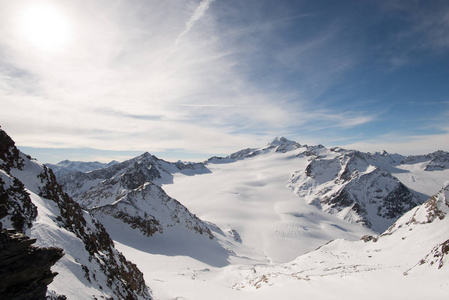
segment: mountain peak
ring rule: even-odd
[[[148,152],[149,151],[145,152],[139,156],[137,157],[136,158],[140,160],[141,159],[149,159],[153,156]]]
[[[281,137],[277,137],[272,140],[267,146],[272,146],[287,145],[296,144],[296,142],[294,141],[289,140],[286,138],[282,136]]]

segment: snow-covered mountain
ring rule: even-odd
[[[249,148],[222,158],[213,157],[204,164],[210,172],[194,176],[178,173],[173,174],[173,183],[162,184],[163,189],[203,220],[213,223],[224,232],[237,232],[239,243],[227,244],[234,254],[228,258],[230,265],[220,268],[196,261],[164,258],[165,265],[177,261],[179,267],[175,269],[166,266],[150,269],[160,257],[126,250],[137,261],[144,261],[138,265],[153,283],[151,288],[163,299],[183,298],[190,299],[210,299],[219,294],[221,299],[270,299],[274,298],[297,299],[298,295],[320,299],[361,298],[365,299],[392,298],[420,299],[426,296],[435,299],[445,299],[449,287],[445,282],[447,274],[436,268],[423,275],[402,274],[430,253],[440,253],[445,244],[448,227],[446,223],[434,223],[434,231],[422,231],[423,242],[420,235],[406,237],[416,231],[412,228],[405,229],[390,239],[386,236],[378,237],[384,229],[391,225],[412,205],[411,201],[421,203],[440,190],[449,177],[449,169],[427,170],[421,166],[428,161],[402,163],[407,157],[386,152],[366,153],[338,148],[326,149],[323,145],[309,146],[278,138],[263,148]],[[319,184],[327,184],[336,191],[342,190],[352,195],[347,202],[338,203],[333,211],[327,210],[323,195],[317,191],[325,186]],[[372,231],[360,222],[346,219],[339,212],[351,211],[357,202],[365,206],[366,214],[359,213],[353,215],[371,222]],[[310,183],[315,179],[305,173],[310,164],[309,173],[317,179],[310,187],[311,195],[319,199],[313,201],[294,192],[301,179]],[[215,236],[220,239],[219,231],[214,231]],[[395,249],[398,242],[402,245]],[[325,246],[331,240],[336,240]]]
[[[352,242],[340,239],[335,240],[286,264],[274,266],[256,266],[240,270],[239,278],[232,287],[247,292],[255,291],[264,300],[266,296],[282,292],[287,286],[291,295],[298,293],[305,297],[310,296],[320,299],[340,299],[344,297],[370,299],[388,298],[403,299],[420,299],[424,298],[443,299],[447,298],[449,269],[449,206],[449,185],[446,185],[443,189],[423,204],[412,209],[396,221],[394,225],[379,236],[364,236],[360,241]],[[315,286],[326,286],[326,289],[316,289]]]
[[[44,242],[37,246],[48,246],[52,237],[56,246],[66,249],[68,244],[73,246],[51,270],[59,272],[49,288],[61,293],[57,283],[61,274],[68,278],[76,277],[76,287],[83,296],[98,295],[101,260],[110,255],[101,250],[100,261],[90,258],[91,253],[69,241],[76,237],[84,241],[70,225],[73,218],[65,214],[72,209],[58,207],[60,201],[45,199],[73,198],[75,211],[81,211],[89,230],[109,233],[116,247],[137,265],[157,299],[297,299],[298,295],[318,299],[364,298],[445,299],[449,288],[447,284],[448,225],[449,189],[444,183],[449,179],[449,152],[439,151],[426,155],[408,157],[385,152],[367,153],[337,147],[328,149],[322,145],[308,146],[280,137],[261,148],[248,148],[224,157],[213,157],[202,163],[167,162],[147,153],[130,160],[87,172],[75,171],[57,176],[69,198],[52,189],[46,193],[42,186],[57,186],[49,170],[20,154],[25,164],[20,167],[12,163],[4,164],[4,173],[11,177],[3,183],[12,193],[20,189],[13,177],[23,184],[37,210],[37,218],[27,201],[16,201],[14,210],[27,212],[24,218],[14,217],[12,212],[1,222],[8,226],[23,226],[26,232]],[[57,266],[68,265],[67,260],[73,264],[69,271],[60,272]],[[111,286],[104,293],[120,299]],[[33,180],[38,174],[43,182]],[[46,230],[37,230],[45,224]]]
[[[413,162],[443,161],[448,154],[442,151],[415,159],[385,152],[377,153],[367,153],[335,147],[328,149],[321,145],[313,146],[303,145],[278,136],[263,148],[250,148],[239,151],[223,158],[214,157],[202,163],[191,164],[166,162],[148,153],[116,165],[86,173],[76,172],[58,177],[66,190],[84,209],[89,209],[101,220],[110,219],[104,224],[111,224],[113,218],[117,219],[147,236],[158,234],[175,226],[212,237],[211,228],[199,219],[215,224],[223,231],[236,233],[246,243],[255,247],[261,256],[268,260],[285,261],[337,237],[357,239],[364,233],[370,232],[358,226],[350,226],[348,222],[366,227],[380,233],[393,224],[397,218],[430,196],[409,188],[407,182],[402,182],[396,176],[414,172],[399,168],[413,165]],[[264,213],[264,224],[259,224],[260,215],[251,223],[254,218],[248,217],[246,212],[250,210],[247,199],[252,199]],[[439,173],[439,188],[444,184]],[[193,210],[201,219],[191,214],[188,210]],[[448,170],[440,167],[444,177]],[[235,212],[237,206],[246,213]],[[323,231],[323,223],[331,225]],[[235,217],[244,215],[244,222]],[[424,172],[433,173],[423,168],[419,169]],[[261,242],[267,240],[280,242]],[[276,222],[270,223],[272,217]]]
[[[160,234],[175,227],[179,227],[213,239],[213,235],[205,224],[177,201],[169,196],[155,183],[166,182],[172,182],[172,173],[181,172],[188,174],[192,171],[200,173],[208,171],[203,164],[170,163],[159,159],[146,152],[136,158],[99,170],[86,173],[76,172],[60,177],[60,182],[64,184],[66,191],[85,209],[89,209],[100,221],[108,217],[113,217],[119,222],[126,224],[134,229],[138,229],[143,235],[148,236],[155,234]]]
[[[376,165],[382,165],[387,157],[389,161],[396,161],[384,154],[380,164],[376,164],[378,157],[365,154],[358,151],[344,151],[340,150],[334,154],[330,153],[323,157],[314,156],[305,169],[297,170],[290,179],[289,184],[295,193],[307,202],[316,205],[325,211],[336,215],[345,220],[362,224],[380,232],[384,231],[399,217],[407,211],[420,203],[420,199],[388,171]]]
[[[89,162],[75,161],[65,160],[56,164],[52,164],[46,163],[48,164],[44,164],[51,169],[57,178],[70,173],[77,172],[83,172],[83,173],[105,168],[120,163],[114,160],[108,163],[101,163],[96,161],[94,162]]]
[[[214,157],[208,160],[208,164],[228,163],[256,157],[268,157],[275,153],[279,154],[286,153],[291,165],[298,164],[298,168],[289,174],[288,185],[303,201],[316,206],[328,213],[333,214],[346,221],[357,223],[373,229],[378,232],[382,232],[404,213],[422,202],[431,195],[427,189],[424,195],[409,188],[407,182],[403,183],[395,175],[399,173],[414,173],[407,170],[401,170],[400,167],[416,162],[425,163],[424,171],[430,171],[430,166],[438,165],[438,170],[448,170],[443,164],[449,157],[449,153],[441,151],[429,155],[416,158],[402,156],[398,154],[390,154],[386,152],[376,153],[364,153],[359,151],[347,150],[337,147],[328,149],[321,145],[313,146],[303,145],[282,137],[277,137],[264,148],[250,148],[239,151],[223,158]],[[438,177],[438,189],[443,183]]]
[[[5,209],[5,213],[0,220],[3,228],[12,228],[36,240],[36,245],[40,247],[56,247],[65,251],[63,256],[51,269],[59,274],[54,279],[46,281],[49,286],[48,296],[55,297],[62,294],[70,299],[108,298],[119,299],[151,299],[150,295],[142,274],[136,265],[127,260],[115,247],[113,242],[104,228],[98,221],[85,211],[66,194],[62,190],[51,170],[19,151],[15,146],[13,140],[0,128],[0,184],[1,203]],[[22,270],[22,274],[31,273],[36,262]],[[32,285],[31,281],[27,283]]]
[[[449,153],[441,150],[425,155],[409,156],[402,160],[400,164],[406,164],[410,165],[418,163],[422,163],[421,168],[427,171],[442,170],[449,168]]]

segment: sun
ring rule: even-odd
[[[34,47],[46,51],[58,51],[63,49],[68,43],[70,36],[69,22],[67,16],[55,6],[45,3],[37,3],[25,7],[19,17],[19,22],[20,34],[24,40]]]

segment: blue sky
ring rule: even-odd
[[[147,151],[170,160],[202,160],[214,155],[225,155],[243,148],[263,146],[276,136],[283,136],[304,144],[319,144],[373,151],[385,150],[405,154],[417,154],[449,149],[449,1],[306,1],[218,0],[188,1],[182,0],[88,1],[0,1],[0,124],[12,137],[20,149],[44,162],[56,162],[65,159],[110,161],[125,159]]]

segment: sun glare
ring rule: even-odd
[[[59,10],[55,7],[49,4],[45,4],[41,3],[28,6],[23,11],[20,17],[20,33],[24,40],[33,46],[42,50],[49,51],[58,51],[62,50],[69,40],[69,23],[67,17]]]

